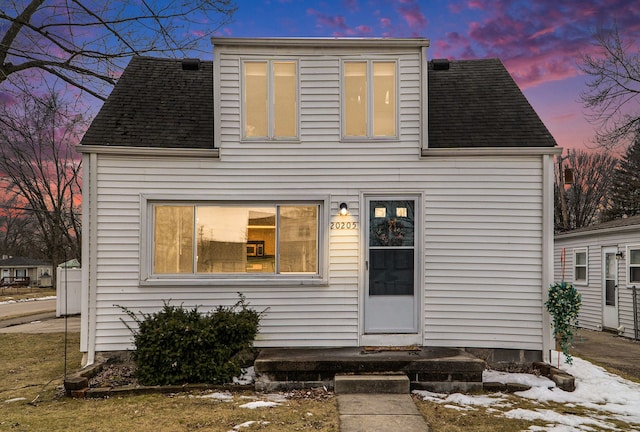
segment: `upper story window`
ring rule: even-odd
[[[636,246],[632,247],[629,247],[627,257],[628,255],[628,284],[633,285],[640,285],[640,246]]]
[[[574,282],[584,284],[588,283],[588,258],[587,249],[574,249]]]
[[[258,138],[265,139],[290,139],[298,137],[298,83],[297,62],[268,60],[269,61],[243,61],[244,86],[243,91],[243,138],[248,139]]]
[[[345,61],[343,69],[343,133],[345,137],[359,137],[390,138],[397,136],[396,127],[397,129],[396,72],[397,67],[395,61]]]
[[[152,228],[152,253],[151,274],[158,276],[171,275],[189,278],[197,276],[214,275],[222,276],[232,274],[236,277],[242,274],[298,275],[304,277],[315,277],[319,275],[320,204],[308,203],[239,203],[235,204],[217,203],[187,204],[167,202],[151,205],[153,217]]]

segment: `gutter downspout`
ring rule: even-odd
[[[88,184],[88,199],[83,201],[83,227],[88,227],[88,235],[83,235],[83,264],[82,268],[83,304],[82,316],[87,316],[83,320],[83,331],[86,337],[86,361],[84,366],[92,365],[95,361],[96,333],[96,285],[97,279],[96,275],[97,265],[96,259],[97,243],[97,153],[89,153],[88,158],[89,160],[88,173],[85,173],[83,186]],[[87,200],[87,208],[84,205]]]
[[[542,218],[542,277],[541,296],[542,302],[541,306],[542,312],[542,347],[543,361],[551,364],[551,350],[554,346],[550,315],[544,305],[548,298],[548,288],[553,282],[554,256],[554,166],[553,155],[543,155],[542,159],[543,179],[542,185],[543,189]]]

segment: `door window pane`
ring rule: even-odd
[[[295,137],[297,134],[297,90],[296,63],[292,62],[274,62],[274,137]]]
[[[367,136],[367,130],[367,62],[348,62],[344,64],[345,72],[345,81],[344,85],[345,99],[345,132],[346,136]]]
[[[318,261],[318,206],[284,206],[280,208],[279,232],[280,242],[280,273],[316,273]]]
[[[414,246],[414,201],[370,201],[370,246]]]
[[[385,295],[389,296],[400,295],[414,295],[414,249],[370,249],[369,295],[374,296]]]
[[[395,93],[396,89],[395,82],[395,62],[373,62],[373,136],[395,136],[395,106],[396,100]]]
[[[268,132],[267,121],[268,88],[267,71],[267,62],[245,62],[245,96],[244,104],[245,110],[245,137],[266,137]]]
[[[160,274],[193,273],[193,244],[194,206],[156,206],[154,217],[154,272]]]

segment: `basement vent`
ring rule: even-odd
[[[194,58],[186,58],[182,60],[182,70],[199,70],[200,66],[200,59]]]
[[[434,59],[432,60],[433,70],[449,70],[449,68],[450,64],[448,59]]]

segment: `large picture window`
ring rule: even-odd
[[[396,136],[396,62],[382,61],[349,61],[344,63],[343,96],[344,124],[344,137],[376,137],[380,138]]]
[[[319,271],[319,204],[264,204],[248,205],[206,204],[189,205],[185,204],[154,204],[153,209],[153,275],[168,275],[254,273],[316,275]]]
[[[244,139],[260,138],[265,139],[277,139],[296,138],[298,134],[298,96],[297,63],[293,61],[244,61],[243,66],[244,75],[243,104],[244,119],[243,134]]]

